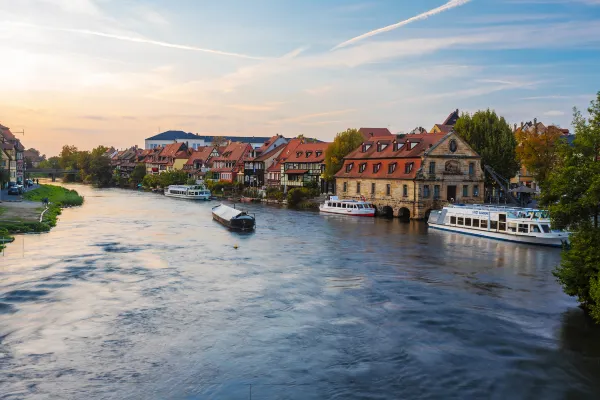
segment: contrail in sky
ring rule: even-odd
[[[464,5],[472,0],[449,0],[446,4],[400,22],[374,30],[348,40],[335,46],[332,50],[348,46],[364,39],[381,33],[390,31],[411,23],[417,21],[429,18],[429,17],[459,6]]]
[[[50,27],[18,22],[9,22],[10,24],[41,29],[88,35],[90,35],[131,42],[148,44],[158,46],[177,49],[195,51],[240,58],[261,60],[265,57],[252,56],[243,54],[203,48],[193,46],[177,44],[147,39],[113,34],[102,32],[83,29],[63,28]]]

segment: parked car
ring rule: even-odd
[[[15,186],[13,186],[8,189],[8,195],[18,195],[22,193],[22,191],[18,188]]]

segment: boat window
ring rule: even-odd
[[[362,208],[361,209],[364,207],[362,206],[364,205],[360,204],[359,203],[358,208]]]
[[[465,226],[471,226],[471,218],[465,218]]]
[[[539,229],[538,225],[531,225],[531,229],[530,227],[532,233],[541,233],[540,228]]]
[[[515,223],[508,223],[508,230],[511,232],[516,232],[517,230],[517,224]]]
[[[487,220],[480,220],[480,227],[486,229],[487,229]]]
[[[346,208],[347,206],[344,202],[342,205],[342,208]]]
[[[499,230],[502,231],[506,231],[506,214],[499,214]]]
[[[472,226],[476,228],[479,228],[479,220],[477,219],[473,219],[472,222]]]
[[[456,217],[452,216],[451,218],[450,216],[450,224],[456,224]]]
[[[498,228],[498,222],[496,221],[490,221],[490,229],[493,230],[497,230]]]
[[[528,229],[529,225],[527,224],[519,224],[518,227],[518,231],[521,233],[528,233]]]
[[[458,217],[457,220],[457,224],[459,225],[463,225],[464,223],[464,219],[462,217]]]
[[[550,229],[549,225],[545,224],[542,224],[541,226],[543,231],[545,232],[543,233],[550,233]]]

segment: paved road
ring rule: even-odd
[[[3,189],[5,190],[0,190],[0,201],[14,201],[19,200],[21,196],[17,195],[8,195],[8,189]],[[33,185],[32,187],[24,189],[26,191],[32,190],[39,187],[39,185]]]

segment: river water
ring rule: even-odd
[[[257,231],[252,234],[233,234],[211,220],[210,208],[216,203],[193,203],[148,193],[75,187],[87,200],[83,207],[65,210],[57,227],[47,234],[20,236],[0,257],[0,399],[449,399],[456,398],[527,399],[600,398],[600,333],[560,288],[550,273],[561,257],[558,250],[500,242],[443,232],[429,231],[424,223],[328,216],[261,205],[247,205],[257,216]]]

